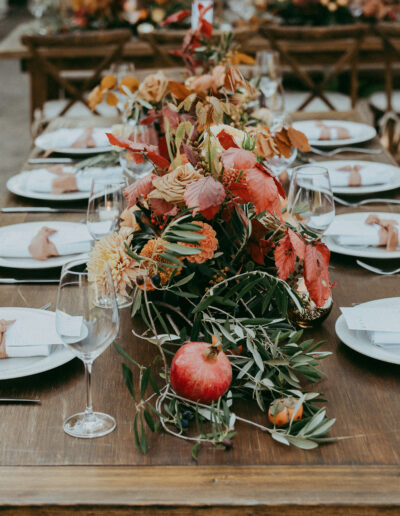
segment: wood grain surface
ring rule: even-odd
[[[45,514],[54,514],[58,505],[90,504],[84,509],[90,511],[98,505],[113,507],[120,502],[121,511],[134,504],[144,514],[150,514],[147,505],[170,505],[173,514],[187,514],[179,508],[189,505],[219,506],[231,514],[262,514],[249,506],[271,508],[270,514],[278,514],[280,505],[297,507],[295,514],[310,514],[300,511],[309,506],[317,514],[343,514],[359,505],[359,511],[348,514],[376,514],[373,510],[385,509],[385,514],[395,514],[400,506],[400,367],[365,357],[347,348],[335,335],[334,325],[339,313],[339,306],[349,306],[374,299],[398,296],[400,291],[400,277],[377,276],[356,266],[354,258],[333,254],[331,276],[336,285],[334,292],[335,306],[330,316],[319,329],[308,333],[313,338],[327,340],[323,347],[334,354],[321,364],[326,377],[313,388],[326,395],[329,416],[338,418],[331,434],[346,438],[311,451],[285,447],[272,441],[269,436],[242,424],[238,425],[234,448],[226,453],[207,446],[199,452],[199,466],[194,466],[189,444],[163,434],[150,436],[150,453],[143,455],[136,450],[132,436],[133,406],[122,379],[120,355],[111,347],[94,363],[93,386],[95,408],[115,416],[118,424],[116,431],[102,439],[86,440],[74,439],[63,433],[62,424],[64,418],[84,407],[83,366],[77,359],[55,370],[32,377],[0,382],[0,396],[19,396],[40,397],[42,406],[0,406],[0,510],[14,504],[23,506],[48,505]],[[50,301],[55,310],[56,286],[0,285],[0,306],[39,307]],[[140,342],[132,336],[129,308],[121,311],[121,328],[117,342],[138,360],[150,364],[154,351],[149,344]],[[80,220],[83,215],[1,214],[1,226],[27,221],[42,220],[51,227],[51,220]],[[32,204],[7,193],[5,186],[7,177],[1,176],[1,206]],[[39,273],[0,269],[1,276],[58,277],[59,269]],[[250,403],[239,407],[238,413],[265,424],[265,417]],[[383,152],[377,156],[353,156],[361,159],[393,163],[391,157]],[[381,205],[368,206],[365,211],[400,211],[399,206]],[[361,121],[362,115],[353,112],[328,116]],[[56,119],[52,128],[77,122]],[[332,507],[340,512],[320,512],[321,507]],[[376,138],[365,147],[380,148]],[[109,121],[95,119],[97,125],[108,125]],[[338,207],[338,213],[355,211]],[[390,197],[400,192],[387,192],[384,196]],[[301,114],[302,119],[317,116]],[[399,265],[390,260],[386,266]]]

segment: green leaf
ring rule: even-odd
[[[197,463],[198,458],[198,454],[201,444],[201,442],[198,442],[193,446],[192,451],[192,457]]]
[[[136,399],[133,384],[133,375],[131,369],[124,363],[122,363],[122,370],[123,378],[128,389],[133,399],[136,401]]]
[[[114,342],[114,346],[118,353],[122,356],[127,360],[139,368],[141,368],[141,365],[128,355],[128,353],[123,350],[116,342]]]
[[[165,247],[176,254],[184,256],[187,256],[196,255],[202,252],[201,249],[191,247],[183,246],[169,242],[165,242]]]
[[[175,283],[174,284],[173,286],[174,288],[179,287],[187,283],[192,280],[193,276],[194,278],[195,273],[193,271],[193,273],[187,276]]]
[[[140,444],[142,451],[144,454],[147,453],[148,447],[147,437],[145,431],[144,427],[143,418],[141,414],[140,417]]]
[[[142,400],[144,398],[145,394],[148,384],[150,376],[151,370],[150,366],[148,367],[147,367],[143,373],[141,380],[140,391]]]
[[[153,419],[150,413],[145,409],[144,410],[144,418],[147,424],[152,432],[155,432],[155,424]]]
[[[138,426],[137,417],[138,419],[138,414],[135,414],[134,418],[133,427],[135,443],[139,451],[142,452],[142,450],[139,437]]]

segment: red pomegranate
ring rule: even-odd
[[[204,342],[190,342],[183,345],[174,356],[171,367],[170,374],[170,378],[171,384],[177,394],[191,400],[205,403],[218,400],[228,389],[232,380],[232,368],[228,358],[223,351],[219,351],[217,347]]]

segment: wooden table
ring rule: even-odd
[[[321,364],[326,376],[315,388],[326,394],[329,417],[337,417],[332,435],[350,437],[311,451],[285,447],[272,441],[268,435],[239,424],[233,450],[223,452],[210,447],[200,450],[198,466],[191,459],[191,445],[164,434],[151,435],[149,454],[143,455],[136,450],[132,434],[133,405],[122,379],[120,355],[111,347],[95,361],[93,387],[95,407],[116,416],[117,430],[104,438],[86,441],[72,438],[63,433],[62,424],[64,418],[84,407],[84,381],[82,364],[76,359],[62,367],[34,377],[0,382],[0,395],[40,397],[42,406],[0,406],[0,511],[7,515],[30,514],[52,515],[65,513],[69,509],[79,509],[84,514],[130,514],[133,509],[140,515],[168,514],[179,515],[207,513],[215,515],[345,515],[400,514],[400,367],[367,358],[354,352],[341,343],[335,335],[334,326],[340,307],[375,299],[399,295],[400,277],[377,276],[357,267],[353,258],[336,255],[332,258],[332,279],[337,285],[334,291],[335,306],[330,316],[318,330],[311,332],[313,338],[327,340],[323,348],[334,353]],[[56,286],[14,286],[0,285],[0,301],[3,306],[39,307],[50,301],[55,308]],[[132,336],[129,309],[121,312],[121,329],[117,342],[137,359],[149,363],[153,353],[149,344],[140,342]],[[36,220],[51,221],[56,216],[14,214],[1,216],[1,225]],[[7,194],[4,186],[6,178],[2,176],[1,205],[21,205],[23,201]],[[253,405],[245,404],[238,411],[243,415],[258,412]],[[390,156],[384,151],[371,159],[392,163]],[[332,116],[360,121],[360,114],[352,113]],[[368,207],[388,211],[399,211],[398,207],[381,205]],[[43,276],[56,277],[59,271],[47,272]],[[2,269],[1,276],[10,275],[14,272]],[[377,138],[368,147],[380,147]],[[69,216],[68,220],[78,221],[81,216]],[[259,413],[258,420],[265,423],[265,416]],[[67,220],[66,215],[58,215],[58,219]],[[52,127],[61,125],[56,119]]]

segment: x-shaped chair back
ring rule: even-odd
[[[366,27],[361,24],[354,25],[327,27],[293,27],[269,25],[262,26],[260,30],[261,34],[268,39],[272,48],[279,52],[282,61],[290,67],[297,78],[310,89],[310,93],[298,109],[302,110],[315,98],[319,98],[332,110],[336,110],[324,91],[330,82],[348,67],[351,72],[351,100],[353,108],[357,102],[358,78],[358,56],[360,46],[366,33]],[[321,82],[316,82],[304,66],[299,63],[299,52],[289,51],[290,45],[293,49],[297,42],[302,43],[306,42],[310,44],[311,54],[318,51],[322,43],[338,50],[344,49],[337,61],[329,66],[329,70],[325,75]],[[326,67],[326,62],[319,63],[314,61],[314,63]]]
[[[75,103],[79,101],[88,106],[85,93],[98,83],[103,71],[107,69],[113,61],[117,60],[121,57],[125,43],[131,38],[131,30],[118,29],[80,33],[76,32],[56,35],[24,35],[21,39],[22,43],[29,48],[35,66],[42,70],[44,74],[49,76],[69,94],[70,98],[59,116],[64,115]],[[86,79],[79,89],[62,75],[62,68],[58,67],[55,62],[76,57],[77,55],[84,56],[87,49],[91,58],[94,52],[102,59],[95,67],[90,77]]]
[[[380,23],[374,26],[374,29],[377,35],[381,38],[383,46],[385,63],[385,86],[387,101],[387,111],[392,111],[392,102],[393,80],[392,74],[393,64],[396,62],[400,62],[400,28],[398,24],[388,23]]]

